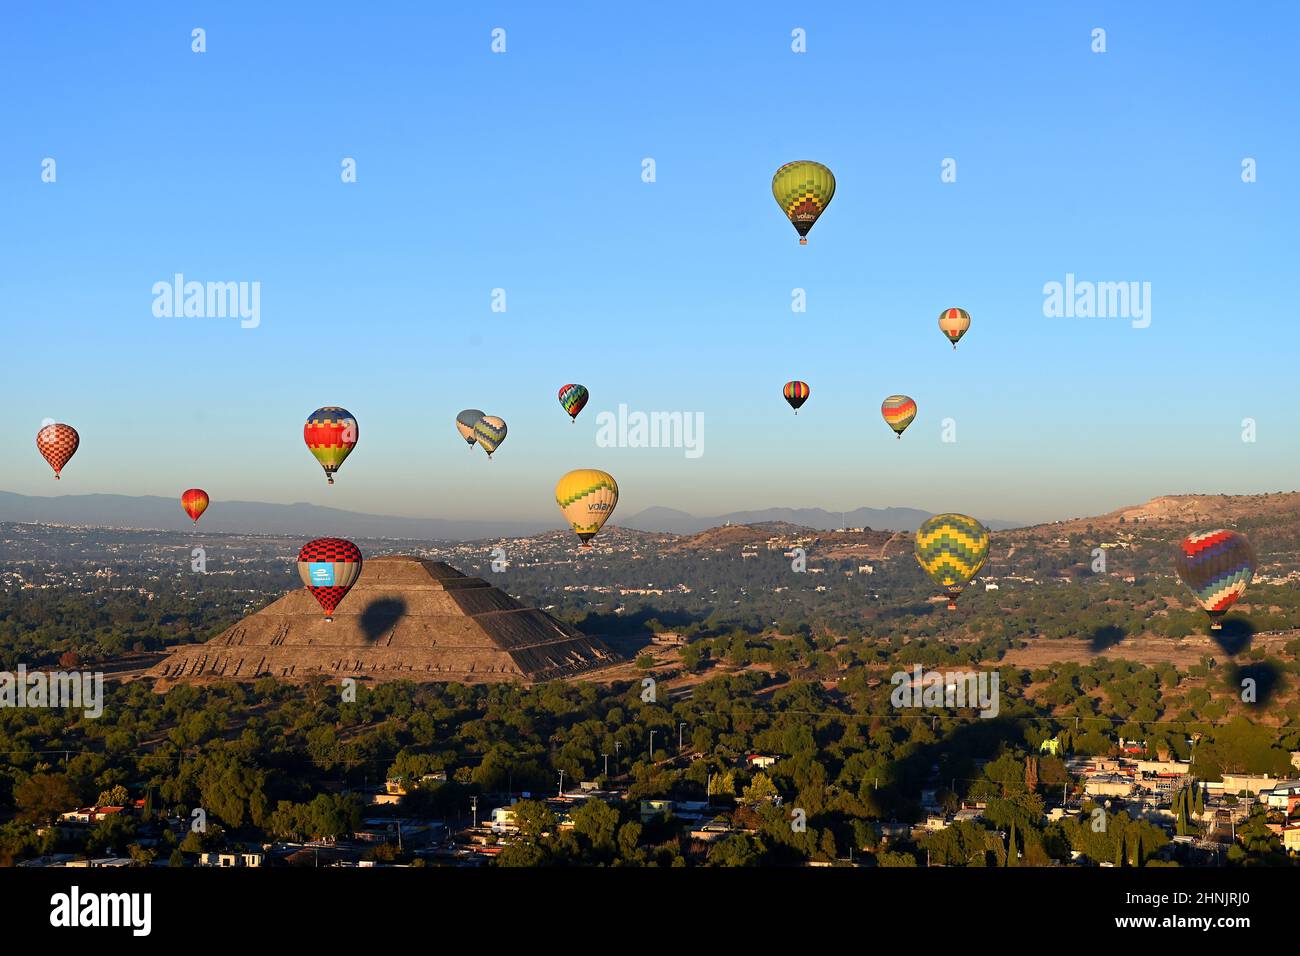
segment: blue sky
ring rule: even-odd
[[[38,5],[0,35],[0,125],[0,321],[7,346],[0,488],[27,493],[175,494],[196,484],[220,499],[307,501],[378,513],[487,518],[555,516],[554,481],[571,467],[603,467],[620,479],[622,516],[659,504],[702,514],[771,506],[908,506],[1030,521],[1095,513],[1164,493],[1293,490],[1298,484],[1294,226],[1300,206],[1294,57],[1300,14],[1294,4],[1028,4],[743,4],[727,12],[696,4],[616,5],[315,5],[295,14],[266,3]],[[151,286],[180,272],[189,279],[261,282],[261,326],[244,330],[231,318],[155,318]],[[705,452],[596,447],[596,416],[622,402],[633,410],[702,412]],[[1070,273],[1082,280],[1151,282],[1152,321],[1043,317],[1043,285]],[[826,162],[839,180],[835,199],[802,248],[769,193],[773,170],[800,157]],[[347,406],[360,420],[361,441],[331,489],[300,439],[306,414],[327,403]],[[492,461],[461,443],[451,421],[466,406],[505,417],[511,433]],[[56,486],[33,444],[45,417],[76,425],[83,446]],[[921,414],[900,443],[879,418],[879,401],[897,391],[916,398]],[[964,306],[974,325],[954,354],[935,326],[940,309]],[[554,393],[571,380],[589,386],[592,403],[571,426]],[[796,419],[779,395],[788,378],[809,381],[813,395]],[[358,183],[340,182],[342,158],[356,159]],[[1258,183],[1241,182],[1242,158],[1258,161]],[[791,312],[792,288],[807,289],[808,312]],[[939,181],[943,158],[957,160],[957,183]],[[807,54],[790,51],[793,28],[807,30]],[[1090,52],[1093,28],[1107,30],[1107,53]],[[191,52],[192,28],[207,30],[207,53]],[[492,289],[506,289],[508,312],[490,311]],[[940,441],[941,419],[956,419],[957,442]],[[43,158],[57,160],[57,183],[41,182]],[[1257,420],[1257,442],[1240,440],[1244,417]],[[495,27],[506,30],[506,54],[489,49]],[[655,159],[657,182],[641,181],[642,158]]]

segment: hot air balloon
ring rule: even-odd
[[[307,543],[300,549],[297,565],[301,579],[325,612],[325,621],[332,621],[333,612],[349,591],[361,573],[363,562],[362,554],[355,544],[342,538],[320,538]]]
[[[939,317],[938,323],[941,330],[952,343],[955,350],[958,341],[962,338],[969,328],[971,320],[968,312],[959,308],[950,308],[943,311]]]
[[[462,411],[457,415],[455,425],[462,438],[464,438],[469,446],[473,446],[476,442],[474,429],[479,420],[483,418],[485,413],[477,409],[467,409]]]
[[[318,409],[309,416],[304,428],[304,439],[310,451],[322,466],[331,486],[334,482],[333,476],[357,444],[359,433],[356,420],[347,410],[336,406],[327,406]]]
[[[181,496],[181,504],[183,509],[197,525],[199,518],[209,505],[210,501],[208,494],[201,489],[192,488],[183,492]]]
[[[915,401],[906,395],[891,395],[884,400],[881,407],[881,414],[886,422],[896,433],[901,440],[902,434],[915,418],[917,413],[917,407]]]
[[[795,380],[786,383],[783,389],[783,395],[788,404],[794,409],[796,416],[798,410],[807,400],[810,396],[810,387],[804,382]]]
[[[474,431],[476,439],[487,453],[490,460],[493,453],[504,440],[507,434],[507,427],[504,420],[495,416],[483,415],[476,424]]]
[[[60,472],[76,452],[79,446],[79,434],[72,426],[60,423],[44,425],[38,432],[36,442],[39,451],[53,469],[56,480],[61,478]]]
[[[590,539],[598,533],[616,506],[619,492],[615,479],[604,471],[593,469],[580,469],[567,472],[556,485],[556,499],[564,516],[583,543],[583,548],[590,548]]]
[[[576,422],[576,417],[586,405],[589,399],[589,393],[585,386],[578,384],[566,384],[559,390],[558,399],[563,408],[571,416],[571,421]]]
[[[989,548],[989,532],[979,521],[964,515],[948,513],[933,516],[921,525],[915,536],[915,553],[920,566],[949,597],[948,610],[955,610],[957,598],[971,579],[979,572],[987,559]]]
[[[1210,617],[1212,630],[1221,629],[1220,618],[1241,596],[1252,579],[1257,558],[1248,539],[1239,532],[1220,530],[1194,533],[1185,538],[1177,548],[1174,562],[1178,575]]]
[[[809,161],[796,161],[784,165],[777,170],[772,179],[772,192],[778,204],[794,226],[800,237],[800,244],[807,245],[807,234],[831,201],[836,187],[835,179],[830,169],[820,163]]]

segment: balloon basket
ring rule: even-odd
[[[809,243],[808,242],[806,238],[800,238],[799,243],[801,245],[805,246]]]

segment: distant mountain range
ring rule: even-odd
[[[887,531],[915,531],[933,513],[911,508],[860,508],[845,512],[833,512],[818,508],[774,508],[752,511],[743,511],[708,517],[698,517],[679,510],[661,507],[652,507],[620,521],[624,527],[640,530],[685,534],[695,534],[708,529],[731,524],[751,524],[779,522],[820,530],[861,527]],[[1024,526],[1021,522],[980,518],[990,530],[1003,530]]]
[[[360,513],[306,503],[282,504],[224,500],[214,502],[200,520],[200,528],[214,532],[288,534],[310,536],[338,535],[365,538],[394,538],[453,541],[528,535],[562,526],[558,516],[555,521],[486,521],[417,518]],[[100,526],[178,531],[192,527],[192,521],[182,512],[178,498],[100,494],[35,497],[0,491],[0,521]]]
[[[201,519],[202,529],[215,532],[353,536],[455,541],[530,535],[562,527],[559,517],[552,521],[487,521],[407,517],[360,513],[306,503],[282,504],[240,501],[217,501]],[[182,510],[177,498],[96,494],[38,497],[0,491],[0,521],[100,526],[178,531],[193,526]],[[614,523],[633,530],[689,534],[728,524],[784,522],[823,531],[843,527],[862,527],[890,531],[914,531],[931,513],[911,508],[858,509],[841,514],[820,509],[775,508],[700,518],[672,508],[653,507]],[[985,522],[993,531],[1021,526],[1015,522],[991,520]]]

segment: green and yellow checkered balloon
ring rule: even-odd
[[[807,244],[806,235],[829,204],[835,192],[836,182],[831,170],[822,164],[807,160],[788,163],[779,168],[773,176],[772,191],[776,200],[799,234],[801,244]]]
[[[983,567],[987,559],[990,541],[988,530],[975,519],[961,514],[947,513],[932,517],[923,523],[917,531],[915,541],[915,552],[919,565],[949,597],[949,609],[956,609],[955,601],[968,583]]]

